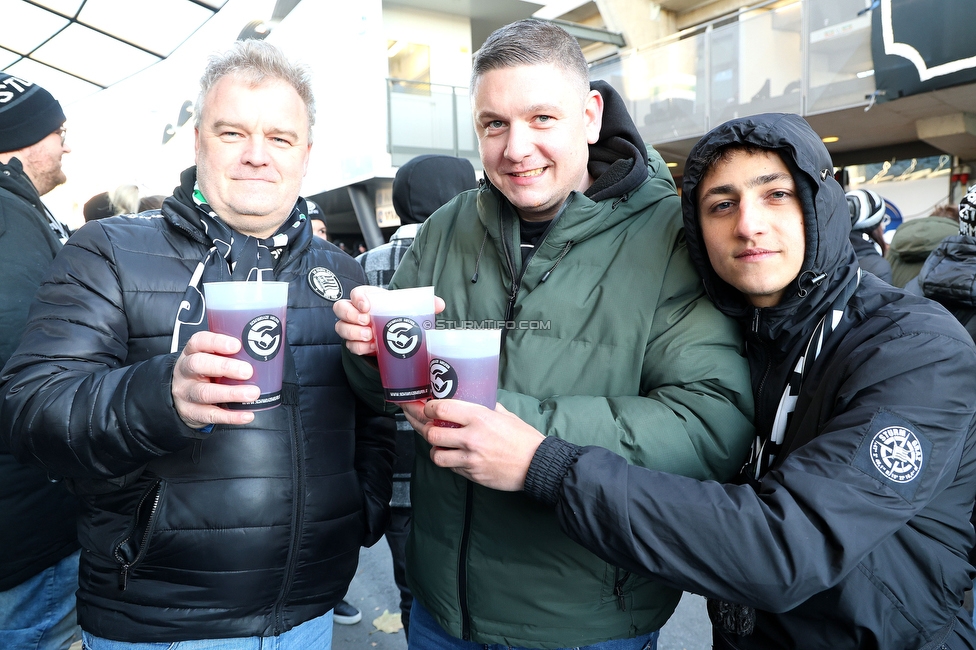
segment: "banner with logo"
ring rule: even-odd
[[[877,102],[884,102],[915,94],[976,82],[976,40],[973,36],[974,0],[875,0],[872,10],[872,49],[876,86],[879,92]]]

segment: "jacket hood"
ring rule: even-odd
[[[607,82],[598,80],[591,82],[591,89],[600,92],[604,101],[602,124],[599,140],[589,147],[588,171],[595,181],[584,193],[592,200],[597,202],[608,198],[621,196],[634,190],[647,178],[648,151],[620,95]]]
[[[393,181],[392,196],[393,206],[402,224],[413,224],[422,223],[435,211],[463,191],[478,187],[473,165],[467,159],[441,155],[422,155],[413,158],[399,168]]]
[[[755,323],[755,311],[740,292],[719,278],[710,263],[702,241],[697,204],[697,187],[704,173],[703,162],[714,152],[729,145],[753,145],[778,152],[794,176],[804,217],[805,255],[801,270],[778,305],[761,310],[763,325],[762,338],[776,339],[786,334],[790,339],[812,329],[840,293],[846,290],[856,276],[858,267],[854,250],[849,240],[851,221],[844,190],[834,178],[832,161],[820,138],[804,119],[794,114],[761,114],[727,122],[709,132],[697,143],[690,153],[683,178],[682,208],[689,250],[709,295],[721,311],[744,323]],[[784,346],[791,346],[791,341],[783,341]]]

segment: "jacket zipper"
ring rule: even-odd
[[[631,575],[629,571],[624,571],[621,578],[621,571],[619,567],[614,567],[614,581],[613,594],[616,595],[618,608],[622,611],[626,612],[627,610],[625,599],[625,595],[623,590],[623,586],[626,581]]]
[[[555,269],[563,259],[569,252],[574,243],[574,240],[569,240],[566,244],[554,263],[546,273],[542,277],[540,281],[542,283],[546,282]]]
[[[503,247],[512,281],[505,321],[512,321],[514,317],[514,308],[523,278],[531,261],[538,250],[546,241],[550,233],[572,200],[571,196],[548,225],[538,243],[528,255],[523,264],[520,272],[516,275],[514,259],[514,253],[509,249],[508,240],[504,237],[503,218],[501,208],[498,212],[500,231],[502,235]],[[573,245],[574,241],[569,241],[554,264],[547,272],[542,280],[544,282]],[[507,331],[507,327],[503,332],[503,336]]]
[[[755,308],[753,314],[751,332],[754,336],[756,343],[763,351],[765,359],[764,368],[759,384],[758,384],[755,399],[756,403],[761,403],[760,397],[764,391],[764,386],[770,370],[772,355],[770,355],[765,343],[760,340],[758,333],[761,317],[761,308]]]
[[[305,461],[301,439],[301,433],[294,408],[290,408],[291,413],[295,464],[296,465],[295,480],[293,484],[293,509],[291,533],[291,546],[285,569],[285,576],[279,596],[274,606],[275,622],[274,636],[285,631],[282,615],[283,605],[294,579],[295,569],[298,559],[301,538],[299,532],[303,529],[305,494],[304,486],[305,482]]]
[[[161,489],[161,480],[157,479],[153,485],[140,500],[137,506],[135,519],[132,530],[116,547],[114,554],[116,559],[121,565],[119,579],[119,589],[124,592],[127,588],[128,572],[144,557],[148,547],[148,540],[152,530],[155,516],[159,505]],[[137,555],[129,564],[120,554],[121,549],[137,531],[139,520],[139,515],[150,495],[153,501]]]
[[[466,569],[467,563],[466,558],[470,535],[471,511],[473,504],[473,484],[469,481],[466,490],[465,516],[460,544],[458,560],[458,578],[459,604],[462,628],[461,639],[470,641],[470,622],[466,597],[467,583]]]

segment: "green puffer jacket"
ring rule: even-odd
[[[709,303],[685,248],[677,192],[663,160],[651,150],[648,178],[629,195],[595,202],[576,191],[522,274],[518,220],[510,205],[490,183],[462,194],[433,215],[423,226],[389,288],[432,285],[448,306],[438,317],[439,326],[461,327],[463,321],[509,321],[500,360],[499,402],[542,432],[580,444],[605,446],[636,464],[704,479],[726,480],[737,474],[753,438],[751,387],[738,329]],[[666,623],[681,593],[606,564],[561,533],[554,512],[517,493],[501,493],[477,486],[429,462],[429,446],[417,435],[418,452],[412,488],[413,530],[408,549],[408,577],[414,594],[450,634],[477,642],[540,648],[572,647],[651,632]],[[508,317],[513,272],[522,279]],[[376,371],[362,376],[380,396]]]

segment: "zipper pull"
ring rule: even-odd
[[[513,285],[509,297],[508,307],[506,311],[506,321],[511,321],[514,316],[514,309],[517,298],[518,292],[518,287]]]
[[[128,564],[123,564],[120,572],[119,581],[119,588],[121,591],[125,591],[127,587],[127,575],[130,565]]]
[[[568,253],[574,243],[574,240],[569,240],[560,254],[557,258],[552,266],[542,277],[540,282],[545,283],[555,269],[562,260]]]
[[[622,611],[627,611],[626,605],[622,587],[623,579],[614,585],[613,593],[617,598],[618,607]]]
[[[759,332],[758,331],[760,320],[760,309],[756,308],[753,315],[751,331],[755,334]]]

